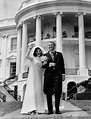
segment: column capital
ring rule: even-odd
[[[41,17],[40,13],[39,15],[37,15],[33,17],[34,19],[38,18],[42,18]]]
[[[27,23],[27,20],[25,20],[21,22],[22,25]]]
[[[87,14],[84,12],[78,11],[78,14],[77,12],[76,16],[85,15]]]
[[[9,36],[10,35],[6,34],[1,37],[5,38],[8,38]]]
[[[37,18],[41,18],[41,15],[36,15]]]
[[[22,23],[21,23],[17,26],[17,30],[21,29],[22,27]]]
[[[63,12],[62,12],[58,11],[60,12],[55,12],[54,14],[55,16],[59,15],[63,16]]]

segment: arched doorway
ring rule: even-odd
[[[23,101],[24,99],[26,87],[26,84],[24,84],[23,89]]]
[[[77,91],[76,83],[72,81],[68,83],[67,86],[67,97],[69,97],[69,99],[72,99],[74,94],[78,92]]]

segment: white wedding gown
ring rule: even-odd
[[[43,113],[45,111],[45,107],[44,104],[45,106],[44,102],[45,104],[44,100],[43,87],[43,74],[42,74],[43,72],[41,70],[41,62],[39,57],[35,57],[34,57],[32,62],[31,60],[31,66],[29,68],[29,74],[28,76],[26,89],[23,103],[21,111],[22,115],[24,112],[24,114],[29,112],[33,112],[31,111],[35,110],[40,113]]]

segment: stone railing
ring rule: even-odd
[[[79,69],[74,69],[76,68],[72,69],[68,68],[70,69],[65,69],[65,74],[68,75],[77,75],[77,70]]]
[[[66,75],[77,75],[77,70],[79,69],[66,69],[65,72]],[[28,72],[24,72],[22,75],[22,78],[28,78]]]

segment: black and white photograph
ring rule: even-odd
[[[0,119],[91,119],[91,0],[0,0]]]

